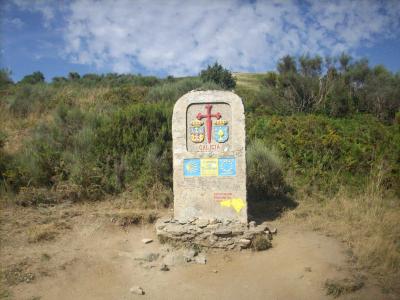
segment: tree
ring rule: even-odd
[[[200,76],[203,81],[208,82],[213,82],[219,85],[225,89],[231,89],[235,87],[236,85],[235,79],[233,77],[230,71],[224,68],[219,64],[217,62],[212,66],[208,65],[207,69],[200,72]]]
[[[296,62],[295,58],[289,55],[286,55],[279,60],[277,67],[279,74],[293,73],[297,73],[297,69]]]
[[[43,83],[45,80],[45,78],[42,72],[38,71],[35,72],[29,75],[24,76],[24,78],[19,82],[22,83],[32,84]]]
[[[68,80],[70,80],[71,81],[80,79],[80,77],[79,73],[75,72],[69,72],[68,76]]]
[[[308,55],[303,55],[299,58],[300,68],[301,74],[306,77],[317,77],[321,75],[322,69],[322,58],[318,55],[313,58]]]
[[[342,72],[346,72],[347,71],[351,60],[352,60],[351,56],[348,55],[344,53],[342,53],[339,58],[340,68],[340,69]]]
[[[7,69],[0,69],[0,89],[1,89],[11,84],[13,84],[13,82],[11,78],[11,71]]]

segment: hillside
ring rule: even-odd
[[[400,275],[400,184],[399,76],[378,68],[369,68],[361,75],[359,62],[342,71],[338,70],[316,73],[314,68],[255,74],[233,73],[236,80],[235,92],[243,98],[246,114],[247,172],[249,212],[252,219],[274,221],[319,231],[334,237],[346,245],[356,268],[365,271],[377,281],[382,289],[390,293],[400,293],[398,282]],[[51,83],[8,83],[0,87],[0,186],[2,211],[12,215],[22,213],[27,210],[34,215],[36,210],[61,209],[66,205],[102,207],[107,204],[110,211],[140,211],[139,215],[163,211],[172,207],[171,116],[174,103],[182,94],[195,89],[230,89],[221,82],[205,80],[200,77],[175,78],[171,77],[163,79],[138,75],[88,74],[81,77],[54,78]],[[50,220],[52,225],[41,227],[42,233],[31,233],[31,239],[40,244],[50,234],[50,240],[57,240],[67,230],[56,220]],[[12,228],[12,219],[2,216],[2,227]],[[24,226],[19,223],[18,228],[23,231]],[[10,241],[3,235],[2,241]],[[26,226],[37,225],[28,222]]]

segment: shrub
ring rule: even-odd
[[[362,188],[370,171],[376,163],[383,161],[385,166],[390,171],[385,174],[383,181],[385,188],[397,188],[400,174],[399,166],[397,162],[400,151],[399,133],[394,126],[385,126],[372,116],[362,115],[349,119],[335,119],[321,116],[309,115],[294,115],[296,116],[284,117],[277,116],[267,117],[249,118],[248,135],[251,139],[261,139],[269,145],[274,145],[281,155],[285,162],[285,169],[293,171],[299,183],[314,186],[327,192],[335,193],[341,184]]]
[[[260,140],[254,140],[248,148],[246,153],[247,167],[247,187],[250,198],[261,198],[281,195],[285,193],[285,183],[280,160],[275,150],[266,147],[266,145]]]
[[[13,80],[11,78],[11,71],[7,69],[0,69],[0,91],[8,86],[13,84]]]
[[[115,105],[125,105],[134,103],[139,102],[143,102],[145,98],[148,93],[149,89],[148,87],[138,86],[131,86],[126,85],[118,87],[114,87],[104,94],[105,101],[109,102]]]
[[[8,98],[9,106],[10,111],[16,116],[20,117],[24,117],[31,113],[41,113],[46,109],[50,107],[52,98],[52,92],[50,88],[45,85],[40,84],[38,85],[25,85],[21,86],[17,89],[15,93]]]
[[[109,191],[119,191],[124,187],[126,182],[129,182],[136,178],[157,177],[163,182],[170,182],[170,172],[172,165],[170,152],[171,144],[171,117],[172,113],[170,107],[158,104],[146,104],[138,103],[127,107],[126,109],[117,111],[101,123],[96,133],[96,155],[103,171],[109,179]]]
[[[9,158],[4,151],[3,148],[5,144],[7,137],[5,133],[1,131],[0,132],[0,192],[3,188],[7,188],[4,185],[5,180],[7,171],[9,166]]]
[[[268,238],[264,235],[258,235],[252,240],[251,244],[251,248],[255,251],[261,251],[269,249],[272,245]]]
[[[205,82],[213,82],[221,86],[222,88],[227,89],[233,89],[236,85],[235,79],[233,77],[230,71],[224,68],[219,64],[217,62],[212,66],[208,65],[207,69],[201,71],[200,74],[200,78]]]
[[[31,84],[44,83],[45,79],[45,78],[42,72],[38,71],[35,72],[29,75],[24,76],[22,80],[18,83],[27,84]]]
[[[185,78],[180,80],[174,81],[167,81],[160,85],[155,86],[150,89],[146,100],[150,102],[161,102],[159,101],[168,102],[173,102],[173,103],[186,93],[192,90],[202,90],[213,89],[217,90],[222,88],[218,84],[210,82],[204,82],[198,78]]]

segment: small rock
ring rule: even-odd
[[[197,251],[193,249],[188,249],[183,255],[186,261],[188,262],[192,261],[195,256],[197,255]]]
[[[270,230],[271,234],[277,234],[277,228],[272,228],[274,229]]]
[[[144,295],[145,293],[143,289],[139,286],[133,286],[135,287],[131,287],[130,290],[131,293],[139,295]]]
[[[214,218],[212,219],[211,219],[209,223],[211,224],[211,225],[220,223],[220,221],[218,219]]]
[[[211,230],[211,231],[215,230],[220,227],[220,224],[211,224],[207,226],[207,229]]]
[[[244,232],[244,230],[240,229],[233,229],[232,231],[232,235],[237,236],[238,235],[242,235]]]
[[[170,270],[168,266],[166,264],[162,264],[160,268],[161,271],[169,271]]]
[[[189,223],[194,223],[197,219],[197,217],[193,217],[189,219],[188,222]]]
[[[305,266],[304,271],[308,272],[312,272],[312,271],[311,267],[306,267]]]
[[[232,221],[228,219],[226,220],[222,223],[226,226],[229,226],[227,225],[231,224]]]
[[[240,239],[239,241],[240,245],[246,247],[250,245],[251,241],[252,240],[246,239]]]
[[[178,220],[179,224],[184,225],[188,223],[186,220],[179,220],[179,222]]]
[[[157,230],[161,230],[165,228],[167,226],[164,224],[157,224],[156,227]]]
[[[232,231],[231,230],[220,228],[222,229],[217,229],[214,233],[214,235],[219,236],[227,236],[232,234]]]
[[[214,273],[218,273],[218,270],[215,269],[211,271]]]
[[[204,219],[200,219],[198,220],[197,220],[196,224],[199,228],[203,228],[207,226],[209,223],[209,221]]]
[[[195,257],[195,262],[198,264],[206,264],[207,260],[204,254],[201,254]]]
[[[260,230],[265,231],[269,231],[269,230],[268,226],[266,222],[263,222],[263,223],[257,226],[257,228],[260,228]]]
[[[255,228],[256,224],[256,222],[254,221],[250,221],[249,224],[249,228]]]
[[[153,242],[153,240],[148,238],[144,238],[143,240],[142,238],[142,242],[145,244],[147,244]]]

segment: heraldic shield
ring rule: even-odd
[[[214,125],[213,130],[214,128],[214,137],[215,141],[219,143],[223,143],[227,141],[229,137],[229,126],[227,125]]]
[[[192,123],[192,127],[190,127],[190,131],[191,141],[195,143],[201,143],[204,141],[205,135],[205,128],[202,121],[194,120]]]

